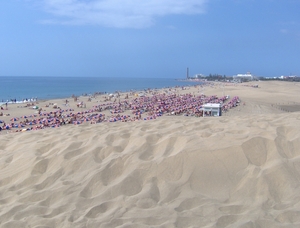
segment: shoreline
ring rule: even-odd
[[[62,99],[40,100],[24,103],[8,103],[8,111],[3,104],[0,113],[0,124],[2,132],[20,132],[43,129],[46,127],[58,128],[66,124],[79,124],[109,122],[129,122],[141,120],[152,120],[166,116],[172,116],[176,115],[183,116],[203,117],[200,108],[205,103],[218,103],[222,104],[222,108],[223,116],[245,115],[250,112],[257,113],[261,113],[261,110],[255,110],[248,101],[238,94],[248,90],[254,92],[261,89],[251,83],[236,84],[228,83],[211,82],[205,84],[182,87],[169,87],[161,89],[152,89],[130,92],[118,92],[114,94],[94,94],[94,96],[75,96]],[[275,113],[296,111],[300,111],[300,105],[295,100],[293,104],[268,103],[264,111],[271,110]],[[151,97],[158,99],[167,99],[168,103],[164,104],[168,108],[163,108],[157,102],[151,101]],[[228,93],[237,100],[228,101]],[[265,89],[269,82],[263,84]],[[45,124],[46,119],[49,123]],[[48,121],[51,116],[51,122]],[[168,107],[171,103],[172,107]],[[205,100],[210,98],[211,100]],[[237,93],[232,92],[237,91]]]
[[[126,92],[138,91],[150,88],[155,88],[162,89],[168,87],[193,85],[196,83],[190,82],[181,82],[177,81],[173,78],[156,78],[152,79],[148,78],[134,78],[114,77],[116,78],[108,77],[33,77],[19,77],[15,78],[11,77],[3,77],[1,86],[5,88],[1,92],[0,103],[4,103],[8,101],[15,100],[22,101],[26,99],[38,98],[40,100],[45,100],[62,99],[69,97],[73,94],[77,96],[88,95],[92,95],[95,93],[107,94],[114,93],[117,91]]]
[[[4,101],[5,100],[0,101],[0,106],[7,104],[5,103],[12,104],[19,104],[35,102],[38,100],[43,101],[53,100],[66,99],[70,98],[74,96],[79,97],[92,97],[96,95],[98,96],[100,95],[104,95],[108,96],[110,94],[122,93],[120,94],[129,93],[141,93],[146,91],[150,89],[151,90],[166,90],[170,88],[172,88],[191,87],[199,85],[205,84],[205,82],[203,82],[200,84],[191,85],[179,86],[172,87],[154,88],[143,89],[139,90],[131,89],[127,91],[115,90],[117,91],[111,92],[99,92],[87,93],[83,93],[80,95],[75,95],[75,94],[65,97],[57,97],[53,96],[52,98],[46,98],[40,97],[42,98],[37,98],[37,97],[20,100],[12,99]]]
[[[182,107],[182,104],[187,105],[193,101],[189,100],[195,96],[199,99],[210,99],[203,94],[203,88],[214,86],[210,83],[198,85],[182,87],[169,87],[161,89],[151,89],[127,93],[103,94],[96,94],[93,96],[76,96],[63,99],[59,99],[39,101],[32,101],[24,103],[11,103],[1,111],[3,114],[0,119],[2,126],[2,130],[7,130],[7,132],[20,132],[42,129],[46,127],[58,128],[66,124],[74,124],[74,125],[86,123],[117,122],[117,121],[128,122],[142,120],[153,120],[164,115],[178,115],[193,116],[197,115],[199,109],[204,101],[200,100],[193,104],[197,107]],[[173,103],[172,99],[184,99],[171,109],[168,104],[163,104],[167,107],[162,108],[160,104],[155,101],[150,101],[153,97],[157,99],[167,100],[163,102]],[[49,124],[44,122],[51,117],[51,121]],[[219,98],[214,95],[211,101]],[[210,103],[210,100],[207,100],[206,103]],[[53,119],[57,120],[53,123]],[[78,115],[81,118],[78,120]]]

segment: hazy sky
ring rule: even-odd
[[[88,76],[111,77],[169,77],[176,78],[185,77],[188,66],[191,75],[201,73],[206,75],[216,73],[229,76],[249,71],[257,76],[275,76],[295,74],[300,76],[300,0],[0,0],[0,76]]]

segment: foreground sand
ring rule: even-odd
[[[245,104],[240,106],[217,118],[200,118],[176,116],[165,116],[153,121],[142,121],[126,123],[105,123],[62,127],[58,129],[52,129],[0,135],[0,206],[0,227],[298,227],[300,223],[300,118],[298,99],[300,84],[280,82],[259,82],[259,88],[242,85],[234,86],[230,85],[224,86],[224,93],[233,96],[238,95]],[[204,93],[222,95],[223,85],[205,88]],[[19,112],[20,108],[7,110]]]

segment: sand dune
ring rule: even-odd
[[[300,220],[300,112],[288,112],[270,105],[272,101],[267,96],[261,97],[252,91],[265,95],[268,91],[248,90],[240,98],[247,103],[240,111],[236,109],[219,118],[200,118],[176,116],[160,118],[156,120],[125,123],[105,123],[93,125],[81,125],[21,133],[1,135],[0,154],[0,168],[1,172],[0,189],[0,227],[250,227],[299,227]],[[288,96],[279,98],[280,103],[297,102],[291,99],[299,87],[296,87]],[[269,89],[275,91],[279,84],[270,84]],[[214,93],[217,88],[212,88],[209,92]]]

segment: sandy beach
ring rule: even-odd
[[[222,97],[226,94],[231,98],[238,96],[240,100],[238,106],[231,108],[220,117],[200,117],[180,115],[164,115],[150,119],[147,113],[140,113],[140,120],[124,121],[136,116],[130,109],[121,113],[123,121],[109,122],[112,114],[110,108],[100,111],[107,120],[93,124],[89,121],[78,124],[68,124],[64,126],[24,131],[29,126],[0,131],[0,227],[54,227],[123,227],[245,227],[300,227],[300,103],[299,99],[300,83],[276,81],[261,81],[251,83],[233,84],[217,82],[207,86],[154,91],[158,94],[165,93],[200,95]],[[12,118],[23,118],[30,115],[33,120],[38,112],[49,113],[62,109],[69,113],[85,112],[106,103],[107,95],[99,95],[93,98],[81,97],[76,101],[72,98],[34,102],[30,105],[24,104],[10,104],[1,111],[0,120],[7,123],[11,122]],[[116,98],[111,98],[110,102],[130,101],[136,99],[137,95],[124,93]],[[86,115],[95,113],[88,111]]]

